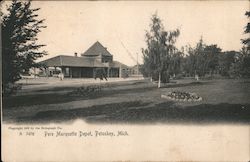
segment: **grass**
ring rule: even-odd
[[[69,92],[73,91],[75,87],[66,87],[67,91],[62,87],[58,88],[53,92],[49,89],[40,94],[37,92],[15,96],[3,99],[3,118],[5,122],[33,123],[44,123],[74,121],[76,119],[82,119],[91,123],[137,123],[171,123],[190,124],[239,123],[250,124],[250,84],[249,80],[231,80],[209,80],[197,82],[181,80],[176,84],[165,85],[162,89],[157,89],[155,85],[147,81],[123,82],[120,86],[118,83],[112,84],[105,88],[101,92],[86,96],[68,96]],[[203,102],[181,102],[169,101],[160,97],[162,94],[175,90],[187,92],[194,92],[203,98]]]
[[[65,102],[84,100],[95,99],[107,96],[117,95],[129,93],[132,91],[140,92],[144,92],[148,91],[155,90],[155,87],[144,82],[138,82],[137,84],[133,83],[128,85],[123,85],[119,86],[116,84],[112,85],[107,88],[103,88],[101,92],[97,93],[90,94],[87,96],[73,96],[69,94],[77,88],[75,87],[65,87],[67,88],[59,87],[55,88],[54,93],[30,94],[26,95],[14,96],[8,97],[3,99],[3,104],[5,109],[7,109],[15,107],[27,106],[42,105],[52,104],[67,103]],[[47,92],[51,92],[51,88],[50,90],[47,90]],[[46,90],[41,90],[44,92]],[[62,91],[65,93],[60,93]],[[67,89],[67,91],[64,90]],[[138,86],[133,86],[136,85]]]
[[[230,104],[224,103],[212,105],[213,104],[204,104],[193,106],[189,106],[185,108],[175,106],[173,102],[166,102],[158,104],[152,106],[151,103],[142,102],[138,101],[134,101],[132,102],[126,102],[94,106],[85,108],[78,108],[70,110],[59,110],[43,111],[38,113],[33,116],[29,117],[22,117],[17,119],[18,122],[22,122],[43,123],[58,122],[69,121],[73,121],[77,119],[84,119],[89,122],[96,123],[157,123],[161,122],[168,123],[176,123],[187,124],[191,123],[202,124],[227,123],[243,123],[250,124],[250,104],[245,105],[239,104]]]

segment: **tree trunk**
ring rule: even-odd
[[[159,77],[158,84],[158,88],[162,87],[161,86],[161,73],[159,71]]]

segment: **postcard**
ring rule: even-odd
[[[9,161],[163,161],[242,161],[246,162],[250,160],[250,46],[249,36],[250,28],[249,20],[250,16],[249,1],[90,1],[24,1],[14,0],[1,2],[1,35],[2,45],[1,52],[2,68],[1,72],[2,84],[2,161]]]

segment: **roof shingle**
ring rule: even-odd
[[[110,54],[110,52],[98,41],[96,42],[87,50],[82,54],[80,55],[85,56],[97,56],[99,55],[112,56],[112,54]]]
[[[107,66],[103,64],[99,61],[95,60],[95,58],[78,57],[72,56],[70,56],[60,55],[55,57],[39,62],[42,64],[44,64],[49,67],[56,66],[60,67],[62,66],[79,67],[105,67]]]

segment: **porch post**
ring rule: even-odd
[[[110,71],[109,73],[110,68],[108,66],[107,72],[107,76],[109,79],[109,77],[110,73],[109,75]]]
[[[49,73],[48,75],[49,71],[48,68],[44,67],[44,72],[47,78],[48,76],[49,78]]]
[[[120,64],[119,71],[119,78],[122,78],[122,69]]]
[[[73,68],[69,67],[70,78],[72,78],[72,69]]]

